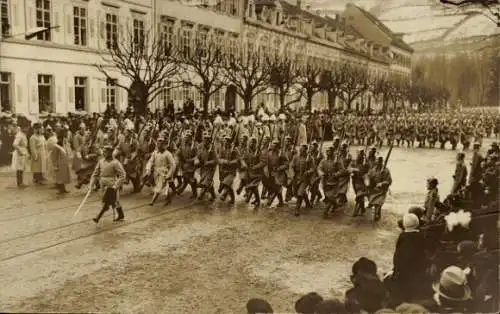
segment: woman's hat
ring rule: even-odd
[[[408,213],[403,216],[403,227],[405,231],[417,230],[419,225],[419,220],[418,216],[412,213]]]
[[[450,266],[444,270],[441,274],[440,279],[438,283],[433,284],[434,291],[438,293],[440,297],[450,300],[455,301],[465,301],[471,299],[472,295],[470,287],[467,284],[466,275],[464,271],[460,268],[456,266]]]

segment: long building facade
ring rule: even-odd
[[[186,0],[0,0],[1,17],[0,52],[0,110],[35,116],[48,112],[63,113],[78,111],[101,112],[109,105],[121,111],[127,107],[128,94],[117,86],[130,84],[126,77],[117,72],[107,79],[96,67],[102,60],[102,55],[114,40],[124,40],[127,31],[139,34],[151,30],[166,38],[175,38],[181,45],[194,46],[198,37],[216,32],[221,45],[245,46],[250,42],[257,45],[278,46],[281,51],[292,50],[330,62],[343,61],[365,66],[373,73],[409,73],[410,66],[404,61],[413,51],[399,42],[386,30],[379,31],[392,40],[381,41],[365,30],[366,25],[354,23],[351,17],[358,8],[354,6],[335,17],[327,17],[303,7],[300,0],[296,3],[278,0],[223,0],[217,1]],[[161,108],[171,100],[178,109],[190,98],[198,106],[201,102],[201,95],[192,87],[186,85],[164,91],[151,105],[152,109]],[[228,102],[234,103],[237,110],[244,106],[230,85],[211,96],[209,109],[224,108]],[[255,104],[264,102],[275,109],[278,103],[274,91],[270,90],[256,97]],[[38,34],[35,38],[26,39],[25,34],[38,27],[49,27],[50,31]],[[326,104],[327,96],[321,93],[317,93],[314,103]]]

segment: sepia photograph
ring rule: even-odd
[[[291,313],[308,314],[351,314],[500,313],[500,0],[0,0],[0,307],[0,313],[249,314]]]

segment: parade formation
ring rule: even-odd
[[[325,218],[348,204],[348,193],[351,183],[355,194],[354,216],[364,215],[367,209],[373,210],[373,220],[378,221],[392,181],[389,163],[393,146],[432,148],[438,143],[443,150],[448,142],[454,150],[460,142],[465,152],[473,142],[474,160],[467,186],[467,170],[463,164],[464,153],[457,154],[457,167],[454,178],[455,182],[451,195],[463,194],[465,187],[477,199],[490,191],[490,201],[498,189],[494,186],[498,171],[498,146],[495,142],[485,158],[477,154],[484,136],[498,136],[499,114],[426,113],[422,114],[408,113],[397,115],[357,115],[340,113],[316,112],[309,115],[300,115],[287,112],[268,114],[262,106],[256,114],[236,116],[217,113],[211,116],[193,112],[174,113],[163,111],[141,116],[135,115],[132,108],[121,114],[108,109],[103,115],[71,114],[66,117],[48,115],[45,120],[32,123],[24,117],[2,117],[15,133],[12,144],[12,165],[16,171],[17,184],[20,189],[25,187],[23,171],[30,165],[34,184],[43,184],[48,180],[52,181],[59,194],[68,193],[65,186],[71,182],[70,167],[77,176],[77,188],[88,187],[89,193],[100,189],[104,192],[102,211],[93,219],[97,223],[108,209],[112,208],[117,221],[124,219],[124,212],[118,197],[124,186],[130,185],[133,193],[140,193],[145,185],[152,189],[151,207],[161,198],[167,206],[174,196],[183,193],[189,185],[193,198],[214,202],[219,194],[221,202],[235,203],[237,195],[243,194],[244,201],[258,208],[265,200],[268,207],[276,203],[280,207],[296,198],[294,215],[298,216],[323,201]],[[435,203],[439,203],[439,195],[429,202],[426,216],[429,221],[438,217]],[[378,149],[384,145],[389,147],[386,156],[379,156]],[[358,145],[356,157],[350,156],[351,145]],[[8,131],[4,136],[3,150],[8,146]],[[436,186],[437,181],[430,180],[430,186]]]

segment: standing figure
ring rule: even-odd
[[[451,194],[454,194],[458,192],[463,188],[466,186],[467,178],[467,169],[465,165],[465,154],[463,153],[458,153],[456,159],[456,165],[455,172],[453,176],[454,182],[451,192]]]
[[[16,180],[18,188],[22,189],[28,187],[23,183],[24,176],[24,172],[27,168],[28,162],[28,141],[26,136],[27,126],[23,125],[22,127],[19,127],[15,136],[13,144],[14,151],[12,155],[12,167],[16,172]]]
[[[167,144],[162,138],[158,142],[158,149],[154,151],[148,162],[146,166],[145,175],[146,176],[153,174],[154,178],[155,187],[154,188],[154,194],[149,206],[153,206],[159,195],[163,192],[166,198],[166,202],[165,205],[168,205],[171,201],[171,197],[169,193],[169,182],[172,178],[176,168],[175,160],[172,154],[168,151],[166,146]]]
[[[33,179],[35,184],[43,184],[45,180],[44,175],[47,168],[47,154],[46,141],[45,137],[42,132],[42,127],[40,123],[36,123],[33,125],[34,133],[30,138],[29,142],[31,154],[31,170],[33,174]]]
[[[255,198],[252,204],[256,206],[260,206],[260,197],[258,189],[260,183],[262,179],[262,170],[266,163],[261,160],[261,155],[258,147],[257,146],[257,138],[252,137],[250,141],[250,145],[245,158],[245,162],[247,166],[248,172],[248,183],[246,186],[246,197],[245,201],[249,203],[253,195]]]
[[[437,185],[438,187],[438,180],[433,177],[427,179],[427,188],[428,192],[424,203],[426,222],[430,223],[437,219],[438,213],[437,205],[440,200]]]
[[[391,174],[388,168],[384,167],[384,162],[383,157],[377,157],[375,166],[369,171],[370,185],[368,199],[369,202],[368,207],[373,209],[374,213],[374,220],[376,221],[380,220],[381,216],[381,210],[386,198],[387,193],[389,188],[392,183],[392,179]]]
[[[103,202],[103,206],[97,217],[93,218],[93,220],[97,224],[104,214],[110,207],[114,210],[116,209],[118,216],[114,218],[114,221],[119,221],[124,219],[124,215],[122,207],[118,203],[118,190],[124,182],[126,175],[125,171],[121,163],[117,160],[113,158],[113,146],[109,145],[103,146],[104,159],[99,161],[92,175],[91,182],[91,188],[95,182],[100,181],[100,186],[104,189]]]
[[[483,156],[479,152],[480,147],[480,143],[473,143],[473,153],[469,177],[469,190],[471,194],[472,199],[476,200],[480,198],[482,193],[482,187],[480,182],[482,175],[483,170],[482,168],[482,164],[484,160]]]
[[[70,159],[65,147],[65,137],[66,133],[64,129],[61,129],[58,133],[57,142],[54,146],[52,150],[51,156],[51,160],[54,173],[55,183],[59,196],[70,192],[66,191],[65,185],[71,183],[70,170]]]
[[[47,162],[46,160],[47,168],[47,175],[53,182],[55,179],[55,173],[53,168],[52,157],[51,155],[54,148],[57,143],[57,138],[56,134],[50,125],[47,125],[46,130],[46,134],[47,140],[46,144],[47,150]],[[57,189],[56,185],[53,187]]]
[[[271,206],[273,201],[277,197],[279,202],[278,206],[280,207],[284,205],[282,193],[282,187],[286,182],[286,172],[287,164],[282,157],[280,152],[279,141],[275,140],[271,145],[267,158],[267,167],[269,171],[269,175],[267,179],[267,188],[269,195],[268,206]]]
[[[335,175],[335,163],[334,148],[330,146],[327,150],[327,154],[326,159],[321,160],[318,169],[318,173],[322,181],[323,189],[325,198],[325,202],[329,205],[325,208],[324,215],[326,219],[330,213],[330,211],[336,207],[336,203],[337,195],[336,191],[337,181]]]
[[[86,140],[85,137],[85,124],[82,122],[79,126],[78,130],[73,137],[72,142],[74,154],[72,163],[73,169],[77,174],[80,169],[83,163],[82,158],[82,153],[84,144]]]
[[[178,150],[178,157],[180,169],[183,175],[182,183],[177,189],[177,193],[180,194],[184,191],[188,184],[190,185],[192,193],[191,199],[197,198],[197,192],[198,184],[196,180],[195,175],[196,168],[195,161],[197,157],[197,149],[194,143],[195,139],[190,131],[186,131],[185,140],[181,146]]]

